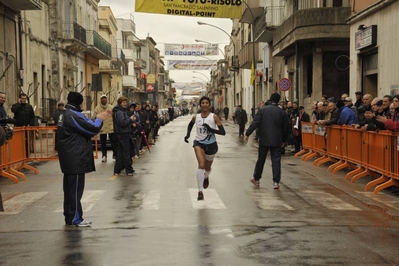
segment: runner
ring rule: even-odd
[[[199,190],[197,200],[204,200],[203,189],[206,189],[209,185],[209,176],[214,157],[218,150],[215,134],[225,135],[226,133],[222,124],[218,116],[210,112],[210,99],[204,95],[200,100],[199,103],[201,109],[201,113],[194,115],[188,126],[186,135],[183,140],[187,143],[189,142],[190,133],[195,123],[196,125],[197,131],[195,139],[193,142],[193,146],[198,163],[197,177],[198,189]]]

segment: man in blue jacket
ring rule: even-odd
[[[61,170],[64,175],[63,180],[64,202],[64,210],[65,222],[67,226],[78,226],[83,227],[90,226],[91,222],[83,219],[83,214],[81,202],[85,183],[85,174],[96,170],[95,168],[91,138],[99,133],[104,120],[111,116],[111,112],[103,112],[98,114],[94,121],[89,119],[81,113],[82,109],[83,97],[79,92],[70,92],[67,98],[68,102],[65,109],[61,114],[57,126],[57,148]]]
[[[350,97],[346,97],[342,104],[345,104],[339,108],[339,117],[337,123],[339,125],[353,125],[358,123],[357,115],[356,114],[349,106],[352,102],[352,100]],[[339,106],[338,102],[337,104],[337,108]]]

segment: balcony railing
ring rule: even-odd
[[[86,29],[79,25],[78,23],[74,22],[72,23],[63,23],[62,25],[61,36],[63,39],[72,40],[77,40],[84,44],[87,44],[86,39]]]
[[[113,56],[112,55],[111,50],[111,44],[108,42],[98,34],[98,32],[92,30],[88,30],[87,33],[87,44],[93,46],[103,53],[109,57]]]
[[[241,50],[240,49],[239,56],[239,60],[240,68],[247,69],[251,69],[253,58],[253,46],[256,46],[255,47],[255,59],[256,61],[259,57],[258,48],[258,43],[255,43],[255,45],[251,42],[247,42]]]
[[[15,10],[41,10],[42,8],[42,0],[3,0],[0,2],[2,2],[6,5]]]
[[[137,78],[135,76],[131,75],[125,75],[123,76],[122,85],[125,87],[137,87]]]
[[[255,22],[254,28],[255,42],[271,42],[273,39],[273,32],[282,24],[284,17],[284,7],[267,7],[264,11],[261,17]]]
[[[145,69],[146,67],[146,61],[142,59],[136,59],[135,64],[134,63],[135,68]]]
[[[106,60],[100,60],[99,63],[99,71],[101,72],[105,72],[111,74],[120,74],[121,72],[122,63],[118,60],[116,59],[114,59],[110,61]]]

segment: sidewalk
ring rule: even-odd
[[[297,158],[293,158],[295,154],[290,151],[294,151],[294,147],[289,146],[286,148],[286,152],[282,157],[282,168],[294,168],[312,176],[326,183],[358,200],[368,207],[379,211],[391,219],[399,221],[399,187],[391,187],[384,190],[376,195],[371,191],[365,191],[366,184],[374,178],[368,176],[360,179],[353,183],[349,180],[345,180],[345,176],[349,171],[349,169],[345,169],[340,171],[336,174],[326,171],[330,164],[324,164],[319,167],[313,165],[314,160],[310,160],[307,162],[301,161],[301,156]],[[238,125],[234,123],[231,118],[227,121],[223,120],[222,123],[230,127],[228,134],[238,134]],[[253,133],[249,139],[249,143],[258,148],[258,142],[253,140]],[[250,123],[247,123],[246,128],[247,129]],[[269,157],[266,163],[269,165]]]

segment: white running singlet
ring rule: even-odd
[[[214,113],[210,113],[206,118],[201,117],[201,113],[196,115],[196,119],[195,122],[197,130],[197,134],[196,135],[195,140],[202,144],[210,144],[216,142],[216,138],[214,133],[210,132],[208,132],[206,128],[202,124],[207,124],[212,128],[216,129],[216,124],[214,118]]]

